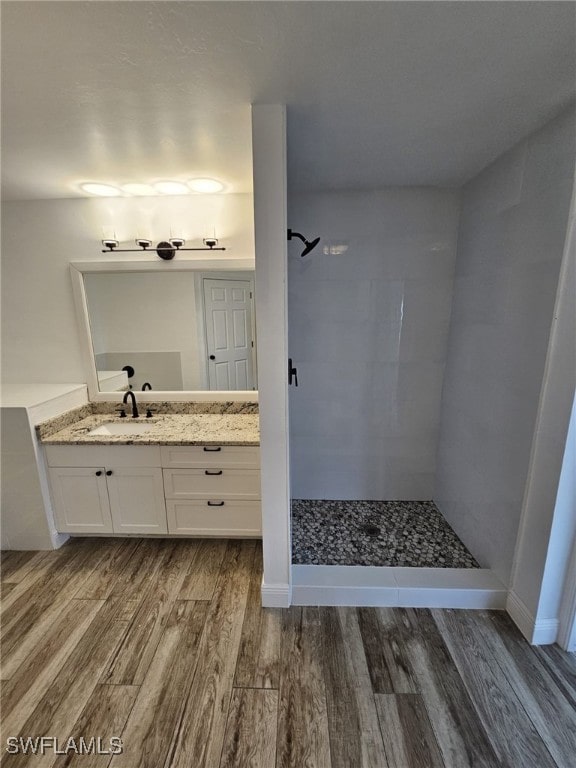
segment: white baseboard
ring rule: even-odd
[[[491,571],[484,569],[454,569],[333,566],[292,565],[292,604],[298,605],[455,608],[488,609],[505,609],[507,590]]]
[[[280,584],[268,585],[263,582],[261,588],[262,607],[267,608],[275,607],[280,608],[288,608],[292,602],[292,590],[290,584]]]
[[[510,617],[527,640],[531,642],[535,620],[534,618],[523,602],[511,589],[508,594],[506,605],[506,610]]]
[[[514,591],[510,590],[506,603],[506,610],[518,628],[531,645],[544,645],[556,642],[558,635],[559,627],[559,623],[558,619],[544,619],[536,620],[527,607]]]
[[[546,645],[555,643],[558,637],[559,625],[559,621],[556,619],[544,619],[536,621],[531,642],[532,645]]]
[[[65,533],[51,532],[51,539],[54,549],[58,549],[69,540],[70,536]]]
[[[565,580],[564,594],[561,603],[559,617],[559,624],[557,642],[561,648],[569,652],[576,652],[576,547],[575,545]]]

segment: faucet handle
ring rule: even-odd
[[[120,410],[119,417],[122,418],[126,418],[126,412],[123,404],[119,406],[116,406],[115,410]]]

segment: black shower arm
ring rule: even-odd
[[[290,240],[294,237],[296,237],[306,244],[308,244],[306,238],[302,235],[301,234],[290,229],[288,229],[288,233],[287,234],[288,240]]]

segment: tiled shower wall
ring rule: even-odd
[[[288,225],[310,238],[322,236],[321,244],[309,255],[300,259],[300,240],[288,244],[289,350],[298,371],[299,387],[290,389],[290,422],[292,493],[293,498],[420,500],[433,498],[442,387],[447,350],[459,209],[458,192],[421,188],[392,188],[376,192],[290,193]],[[329,255],[322,252],[327,246],[348,246],[346,253]]]
[[[571,109],[508,151],[464,187],[448,357],[442,407],[437,490],[433,497],[445,517],[482,565],[492,567],[507,584],[512,565],[547,350],[574,179],[575,112]]]

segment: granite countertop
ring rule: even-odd
[[[113,414],[93,414],[74,422],[51,434],[40,434],[41,443],[55,445],[73,444],[93,445],[218,445],[259,446],[259,414],[234,413],[197,413],[195,414],[159,414],[148,419],[145,416],[133,421],[131,417],[121,418]],[[122,435],[88,435],[90,431],[101,425],[112,422],[122,424],[133,424],[140,423],[152,428],[142,434]]]

